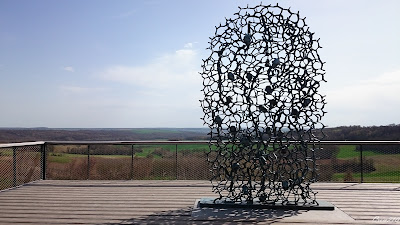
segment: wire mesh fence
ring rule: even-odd
[[[320,160],[318,160],[318,164],[320,164],[320,177],[319,181],[338,182],[400,182],[400,145],[387,144],[381,143],[383,144],[365,144],[359,145],[355,144],[341,145],[326,145],[321,152]]]
[[[0,190],[6,189],[14,187],[33,181],[41,179],[43,174],[43,145],[35,145],[33,146],[19,146],[0,148]]]
[[[73,144],[58,142],[33,145],[0,145],[0,190],[15,187],[36,180],[42,179],[75,180],[155,180],[159,179],[166,180],[178,179],[183,180],[207,180],[211,178],[210,166],[206,160],[206,153],[209,147],[207,142],[194,142],[176,143],[172,142],[122,143],[91,143],[85,142]],[[319,175],[318,181],[325,182],[400,182],[400,143],[394,142],[385,142],[373,144],[366,142],[355,142],[351,143],[339,142],[321,142],[323,149],[316,152]]]
[[[205,150],[208,148],[208,144],[187,144],[183,145],[171,144],[151,144],[119,145],[96,144],[86,145],[61,145],[48,145],[47,150],[47,179],[76,180],[86,179],[101,180],[160,180],[182,179],[184,180],[193,179],[202,180],[210,178],[210,174],[206,160]]]
[[[52,179],[97,179],[104,180],[155,179],[206,180],[211,178],[210,166],[206,161],[207,143],[163,144],[152,143],[152,144],[112,145],[103,144],[81,145],[49,145],[48,149],[47,172],[47,178]],[[400,182],[400,145],[385,145],[351,144],[335,145],[322,143],[322,149],[316,152],[319,175],[318,181],[327,182]]]

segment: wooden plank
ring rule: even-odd
[[[191,209],[196,199],[201,197],[216,196],[211,190],[210,181],[66,181],[59,181],[45,180],[14,189],[0,192],[0,224],[13,223],[50,224],[79,223],[87,224],[106,223],[162,223],[185,224],[189,221],[196,223],[190,216]],[[317,199],[330,201],[350,216],[357,219],[355,223],[371,221],[374,216],[388,217],[398,215],[400,211],[400,192],[395,190],[400,184],[381,184],[317,183],[314,189],[318,191]],[[221,219],[209,218],[210,223],[232,222],[229,218]],[[291,221],[297,223],[310,222],[307,217],[297,220],[295,216]],[[282,220],[264,220],[265,223],[278,222],[289,223]],[[330,220],[328,224],[336,223]],[[245,223],[250,221],[240,221]]]

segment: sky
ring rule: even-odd
[[[146,0],[125,1],[79,0],[62,1],[44,0],[30,1],[0,0],[0,127],[100,128],[167,127],[203,127],[202,112],[199,101],[202,97],[202,79],[199,73],[203,59],[209,57],[208,40],[214,35],[215,27],[238,11],[238,6],[257,6],[261,1],[225,0],[180,1]],[[306,17],[306,23],[320,40],[322,48],[319,53],[325,64],[327,82],[323,83],[319,91],[326,96],[326,114],[321,122],[329,127],[348,125],[375,126],[400,123],[400,12],[400,1],[394,0],[371,1],[359,0],[306,0],[279,1],[280,6],[299,12],[301,17]],[[261,3],[275,5],[277,1],[264,1]]]

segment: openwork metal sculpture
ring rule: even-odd
[[[319,141],[314,133],[316,129],[325,127],[320,121],[325,113],[324,109],[325,101],[323,96],[317,92],[325,73],[318,51],[321,48],[319,42],[299,14],[278,6],[260,6],[240,8],[234,19],[226,19],[225,23],[216,27],[215,36],[209,39],[211,55],[203,61],[202,70],[204,99],[201,103],[205,116],[203,120],[210,128],[210,150],[208,154],[208,160],[211,166],[213,191],[219,194],[220,198],[233,202],[242,202],[251,203],[255,200],[264,204],[316,204],[316,193],[310,188],[310,184],[317,181],[317,168],[315,151],[320,150]]]

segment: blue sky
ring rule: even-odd
[[[136,127],[202,127],[200,103],[202,80],[198,73],[203,58],[208,57],[208,41],[215,31],[215,26],[238,11],[237,6],[256,5],[261,1],[219,1],[159,1],[155,0],[143,1],[54,1],[50,0],[26,1],[0,0],[0,127],[85,127],[89,128],[108,127],[113,128]],[[328,113],[321,122],[331,127],[343,125],[385,125],[400,122],[400,28],[400,1],[346,1],[342,0],[328,1],[279,1],[281,6],[300,11],[310,28],[321,40],[320,56],[326,63],[326,82],[319,91],[326,95]],[[277,1],[263,1],[265,5]]]

